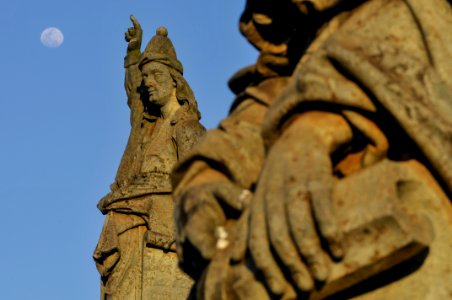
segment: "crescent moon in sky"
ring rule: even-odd
[[[63,33],[57,28],[53,27],[49,27],[44,30],[41,34],[40,40],[43,45],[50,48],[55,48],[59,47],[63,43],[64,39]]]

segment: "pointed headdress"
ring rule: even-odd
[[[144,64],[155,61],[163,64],[173,68],[179,72],[179,73],[183,74],[183,66],[177,58],[175,50],[173,45],[171,41],[168,37],[168,30],[164,27],[160,27],[156,29],[156,34],[149,42],[141,56],[139,62],[139,68],[141,69]]]

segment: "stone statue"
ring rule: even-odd
[[[173,175],[178,253],[183,269],[196,280],[197,299],[448,299],[452,297],[452,261],[448,256],[452,249],[452,38],[452,7],[447,0],[277,0],[260,1],[248,0],[240,21],[240,31],[261,52],[256,64],[240,71],[230,80],[230,87],[237,95],[228,117],[222,121],[217,129],[208,132],[190,155],[179,163]]]
[[[132,15],[133,26],[126,32],[125,37],[128,44],[125,66],[126,71],[125,84],[131,115],[131,133],[110,193],[100,200],[98,207],[106,217],[100,239],[94,253],[94,258],[101,277],[101,299],[182,299],[188,296],[192,281],[177,268],[177,258],[175,253],[172,191],[170,179],[170,174],[177,161],[184,157],[206,130],[199,122],[200,116],[193,93],[183,76],[182,64],[178,61],[173,45],[169,38],[165,27],[158,28],[155,36],[151,39],[143,53],[140,53],[142,30],[137,20]]]

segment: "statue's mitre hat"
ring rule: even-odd
[[[155,61],[163,64],[173,68],[182,74],[183,74],[183,66],[177,58],[175,50],[173,45],[171,41],[168,37],[168,30],[164,27],[160,27],[156,29],[156,34],[149,42],[141,56],[139,62],[139,68],[141,69],[144,64]]]

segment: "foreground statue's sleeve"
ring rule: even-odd
[[[195,258],[185,246],[190,242],[205,259],[211,259],[210,255],[215,252],[216,242],[215,230],[230,218],[237,218],[224,211],[217,209],[220,202],[226,202],[237,211],[244,207],[236,203],[244,190],[252,190],[261,169],[264,157],[264,146],[260,132],[261,124],[273,95],[286,84],[287,78],[279,78],[265,81],[256,87],[250,88],[242,96],[237,99],[236,104],[229,117],[221,122],[219,128],[209,131],[199,142],[190,153],[175,169],[173,176],[174,195],[176,199],[176,218],[180,258],[188,273],[193,274],[193,269],[198,269],[194,272],[202,272],[203,267],[190,267]],[[195,215],[203,209],[193,210],[193,206],[203,205],[204,200],[214,206],[217,213],[204,217]],[[215,197],[214,203],[209,202]],[[190,258],[184,260],[184,256]]]
[[[256,87],[249,88],[237,98],[235,106],[228,117],[222,121],[217,129],[211,130],[206,134],[186,158],[178,164],[173,175],[173,180],[176,195],[203,169],[207,167],[217,169],[236,184],[245,189],[251,189],[256,180],[262,165],[264,153],[261,131],[262,122],[268,106],[278,91],[287,84],[287,78],[278,78],[265,81]]]
[[[199,171],[210,164],[212,168],[220,170],[231,180],[248,189],[255,180],[257,176],[260,164],[252,164],[257,161],[262,162],[263,156],[263,146],[258,127],[254,124],[248,121],[237,118],[237,113],[233,114],[227,120],[222,122],[221,127],[217,129],[209,131],[186,159],[178,165],[174,177],[178,190],[184,188],[185,184],[189,182],[191,177],[197,175]],[[244,101],[244,105],[248,104],[250,109],[265,109],[250,98],[248,101]],[[246,139],[250,142],[245,148],[241,146]],[[242,164],[236,160],[237,157],[243,157]]]

